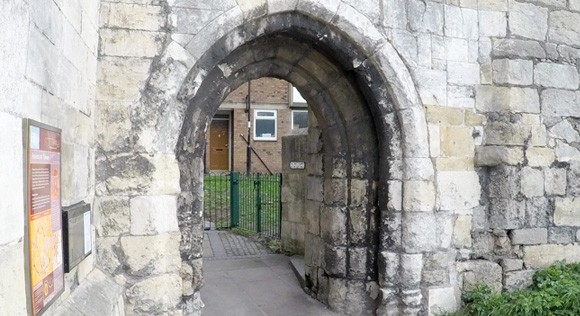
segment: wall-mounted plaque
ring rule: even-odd
[[[25,119],[23,123],[24,139],[25,209],[26,231],[25,237],[27,253],[26,257],[28,298],[29,310],[32,315],[41,315],[48,307],[64,290],[64,277],[62,227],[61,194],[61,130],[31,120]]]
[[[305,168],[305,163],[303,162],[299,162],[293,161],[291,162],[290,163],[290,169],[295,170],[304,170]]]
[[[91,205],[82,202],[68,207],[63,207],[63,217],[64,263],[65,272],[68,273],[92,252],[91,208]]]

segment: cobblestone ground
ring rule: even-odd
[[[245,257],[253,257],[270,254],[267,248],[260,244],[251,240],[251,239],[224,231],[217,231],[211,230],[204,233],[204,257],[206,260],[210,260]]]

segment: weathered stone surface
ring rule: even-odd
[[[531,147],[526,150],[526,157],[528,160],[528,165],[532,167],[541,167],[550,166],[553,162],[555,160],[555,156],[554,151],[549,148],[535,147]],[[546,192],[548,189],[546,187]]]
[[[444,7],[442,4],[433,2],[425,2],[413,0],[411,1],[407,1],[408,13],[407,13],[409,24],[412,30],[416,32],[425,32],[443,35],[444,17]]]
[[[435,204],[435,188],[433,182],[427,181],[405,181],[403,189],[403,210],[411,212],[429,212],[433,211]]]
[[[119,236],[130,232],[130,216],[129,199],[126,197],[101,197],[95,200],[95,228],[96,226],[98,236],[108,237],[111,236]]]
[[[550,227],[548,230],[548,242],[556,244],[566,244],[571,243],[576,241],[576,229],[572,227]]]
[[[527,60],[497,59],[492,62],[493,72],[493,82],[501,84],[530,85],[533,83],[533,62]]]
[[[445,6],[445,23],[444,32],[446,36],[461,38],[477,39],[479,34],[478,29],[478,16],[476,10],[461,8],[454,6]]]
[[[564,195],[566,192],[567,177],[567,173],[565,169],[555,168],[549,168],[544,171],[545,182],[545,186],[546,194],[551,195]]]
[[[490,228],[511,229],[515,229],[523,227],[525,223],[526,211],[526,207],[525,202],[517,201],[509,198],[507,199],[490,199],[489,222]]]
[[[542,108],[542,114],[549,116],[573,116],[577,117],[580,116],[580,109],[578,106],[580,103],[578,96],[578,94],[572,91],[553,89],[547,89],[542,92],[541,96]]]
[[[24,262],[24,256],[23,243],[20,242],[12,245],[0,246],[0,258],[2,258],[3,265],[3,269],[0,270],[0,279],[4,280],[0,284],[0,300],[6,303],[2,305],[3,313],[14,315],[26,315],[26,304],[18,304],[18,302],[26,302],[25,274],[23,262]]]
[[[501,264],[502,267],[504,272],[508,272],[520,270],[523,268],[523,260],[519,259],[502,259]]]
[[[580,245],[576,244],[565,245],[547,244],[545,245],[537,245],[524,247],[524,262],[528,268],[535,269],[544,268],[558,261],[576,262],[580,261]]]
[[[431,251],[448,248],[451,242],[453,227],[453,217],[449,215],[427,213],[421,212],[405,212],[402,230],[402,238],[403,246],[408,252]]]
[[[477,173],[473,172],[440,172],[437,176],[437,187],[441,210],[445,210],[459,212],[471,209],[479,204],[481,189]]]
[[[447,74],[445,71],[437,70],[428,70],[420,69],[415,74],[417,78],[419,93],[424,104],[427,105],[445,105],[447,102]]]
[[[345,208],[323,206],[320,215],[323,220],[321,220],[320,225],[321,235],[324,240],[329,244],[345,246],[347,242],[347,216]]]
[[[526,223],[528,227],[545,227],[551,224],[551,216],[553,208],[553,204],[545,197],[539,197],[537,198],[532,198],[527,200],[525,205],[526,209]]]
[[[484,86],[476,86],[476,108],[481,111],[486,112],[513,112],[536,113],[540,113],[540,102],[539,95],[536,89],[527,88]]]
[[[553,88],[569,89],[572,90],[578,89],[580,83],[579,78],[578,71],[575,66],[550,63],[539,63],[535,65],[534,74],[534,83],[541,86]]]
[[[162,41],[162,33],[139,31],[116,29],[102,29],[101,31],[100,54],[106,56],[139,57],[154,57],[160,53]]]
[[[509,272],[504,275],[504,285],[503,289],[506,291],[513,291],[523,289],[529,287],[532,283],[532,277],[535,271],[536,270],[523,270],[519,271]]]
[[[537,58],[546,58],[546,54],[545,49],[541,46],[539,42],[535,41],[516,39],[493,39],[492,44],[493,42],[493,55],[496,57],[517,57],[524,58],[528,57]]]
[[[448,126],[440,128],[441,142],[441,155],[447,157],[464,157],[466,156],[473,157],[475,144],[474,145],[473,132],[473,128],[461,126]]]
[[[555,201],[554,220],[554,224],[560,226],[580,226],[580,198],[565,197],[567,198],[557,198]]]
[[[509,27],[512,34],[528,38],[539,40],[544,40],[548,29],[548,9],[527,3],[513,2],[510,7],[509,18]]]
[[[423,266],[423,258],[422,254],[402,254],[400,263],[401,267],[400,280],[405,286],[411,288],[419,286],[421,279],[422,272]]]
[[[480,68],[479,64],[475,64],[462,62],[448,62],[448,83],[455,84],[463,85],[480,84]]]
[[[524,154],[522,149],[517,147],[495,146],[482,146],[476,148],[476,157],[475,161],[477,166],[496,166],[504,164],[509,165],[515,165],[519,164],[523,162]]]
[[[529,197],[544,196],[544,181],[543,174],[542,170],[526,167],[521,170],[521,191],[524,196]]]
[[[562,43],[575,43],[577,47],[580,42],[580,14],[564,11],[554,11],[550,13],[550,22],[548,35],[551,40]]]
[[[458,262],[456,267],[458,273],[462,274],[463,282],[463,290],[469,290],[479,283],[484,283],[490,286],[494,291],[501,291],[502,287],[502,269],[500,265],[493,262],[481,260],[471,260],[473,261]]]
[[[22,157],[23,157],[21,141],[22,137],[22,125],[21,120],[8,114],[0,112],[0,124],[6,129],[6,137],[0,138],[0,146],[6,149],[0,157],[0,163],[5,169],[3,172],[4,179],[13,179],[10,181],[5,180],[0,182],[0,188],[5,195],[5,198],[0,199],[0,207],[3,211],[0,214],[0,223],[5,223],[0,230],[0,246],[6,244],[15,242],[22,238],[24,233],[23,204],[23,190],[24,182],[22,174],[23,166]]]
[[[136,235],[152,235],[169,232],[174,232],[178,230],[177,217],[177,205],[175,196],[145,196],[132,198],[130,203],[131,223],[131,234]]]
[[[165,26],[165,20],[163,14],[163,7],[156,5],[145,5],[126,3],[103,3],[101,10],[101,23],[104,27],[117,28],[123,28],[137,30],[141,30],[158,31]]]
[[[481,36],[500,37],[505,37],[507,30],[507,20],[505,12],[489,11],[479,11],[479,31]]]
[[[126,265],[128,274],[134,276],[146,276],[177,272],[181,268],[181,263],[179,250],[180,234],[165,234],[154,236],[129,236],[121,237],[120,242],[124,264]]]
[[[510,232],[511,243],[515,245],[529,245],[542,244],[547,243],[548,237],[548,232],[546,228],[530,228],[528,229],[517,229]]]
[[[127,289],[126,295],[127,299],[127,308],[134,313],[139,314],[157,314],[174,310],[181,301],[181,277],[177,274],[166,274],[149,278],[139,282]]]
[[[453,243],[455,247],[460,248],[467,248],[471,247],[472,243],[471,230],[472,232],[472,222],[473,220],[471,215],[459,215],[455,221],[453,237]]]
[[[580,136],[579,134],[568,120],[562,120],[561,122],[553,126],[549,130],[549,135],[555,138],[561,139],[566,141],[567,143],[580,142]]]
[[[428,315],[435,315],[443,313],[450,313],[455,311],[458,309],[459,305],[458,295],[454,287],[442,287],[438,288],[428,288],[428,298],[429,304],[428,311]]]

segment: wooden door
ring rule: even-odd
[[[229,170],[229,120],[212,120],[210,127],[210,158],[209,156],[210,164],[210,171],[220,171]]]

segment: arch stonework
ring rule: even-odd
[[[129,236],[100,238],[100,253],[108,272],[124,278],[128,309],[138,313],[155,313],[181,308],[186,314],[198,313],[202,305],[199,292],[203,283],[201,275],[202,262],[203,150],[207,127],[217,108],[230,91],[247,80],[269,75],[285,79],[297,86],[314,106],[314,112],[321,126],[324,148],[324,168],[321,183],[327,215],[354,207],[353,201],[365,201],[366,229],[371,231],[361,244],[351,244],[349,221],[339,216],[333,217],[323,244],[323,256],[311,277],[324,279],[318,298],[343,313],[415,314],[426,310],[428,290],[421,285],[422,252],[447,249],[446,234],[453,223],[448,215],[440,216],[424,201],[435,200],[433,164],[430,159],[427,126],[423,107],[408,69],[396,50],[367,17],[344,3],[323,4],[315,1],[301,1],[291,7],[286,0],[247,6],[233,6],[201,29],[188,43],[175,41],[167,36],[139,100],[132,105],[130,137],[120,149],[104,150],[98,160],[110,167],[103,182],[101,203],[124,203],[116,196],[129,195],[131,227]],[[138,264],[127,259],[135,249],[132,239],[160,244],[179,258],[168,257],[160,263]],[[175,218],[135,229],[135,220],[145,208],[150,219]],[[159,301],[148,293],[154,285],[173,294]],[[422,225],[431,225],[434,220],[438,225],[425,237],[419,236]],[[360,260],[367,260],[358,273],[351,271]],[[435,286],[455,288],[449,279]],[[291,49],[299,45],[301,53]],[[340,241],[341,232],[348,236]]]

